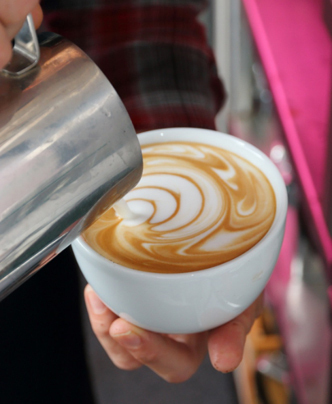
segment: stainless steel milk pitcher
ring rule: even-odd
[[[41,34],[38,42],[30,15],[15,41],[12,61],[0,74],[0,299],[5,296],[66,247],[91,223],[104,211],[134,187],[141,177],[142,167],[141,151],[135,131],[126,110],[114,89],[96,65],[77,47],[62,37],[49,33]]]

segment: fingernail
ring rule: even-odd
[[[128,332],[124,333],[116,334],[112,334],[111,336],[116,339],[117,339],[120,344],[125,347],[129,349],[131,348],[135,348],[139,347],[142,343],[142,341],[141,337],[137,335],[137,334],[130,330]]]
[[[236,369],[233,367],[229,367],[229,368],[224,366],[222,363],[221,367],[219,363],[213,363],[213,367],[218,371],[225,374],[233,372]]]
[[[94,292],[90,292],[89,294],[88,292],[88,297],[90,305],[94,313],[98,315],[103,314],[107,309],[106,305],[104,304]]]
[[[221,372],[225,374],[230,373],[234,371],[234,369],[230,369],[228,370],[222,370]]]

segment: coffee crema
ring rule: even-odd
[[[276,200],[271,184],[263,173],[250,162],[236,154],[220,148],[200,143],[181,142],[158,143],[142,146],[143,160],[143,175],[137,186],[124,197],[135,216],[134,220],[126,220],[118,216],[112,207],[103,216],[84,232],[83,237],[90,246],[100,254],[110,260],[123,266],[142,271],[164,273],[179,273],[196,271],[213,267],[231,260],[247,251],[260,241],[268,231],[274,219],[276,210]]]

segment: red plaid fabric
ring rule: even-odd
[[[206,6],[206,0],[91,0],[81,1],[77,0],[55,1],[44,1],[45,11],[45,21],[48,29],[58,33],[69,39],[83,49],[96,63],[106,75],[122,99],[138,132],[151,129],[179,126],[188,126],[215,129],[215,116],[225,100],[224,89],[218,76],[214,56],[208,45],[203,25],[198,21],[197,16]]]

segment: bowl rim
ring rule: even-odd
[[[275,193],[276,201],[276,211],[274,220],[268,231],[262,239],[247,251],[227,262],[209,268],[196,271],[177,273],[158,273],[142,271],[122,266],[104,257],[89,246],[81,235],[72,243],[73,249],[81,251],[86,255],[95,260],[96,264],[100,264],[112,267],[112,270],[121,271],[121,273],[140,278],[168,279],[166,280],[174,279],[178,281],[183,278],[198,277],[205,277],[209,274],[218,273],[231,270],[237,267],[243,266],[253,254],[259,254],[264,251],[265,246],[273,235],[282,231],[285,224],[288,204],[288,200],[286,188],[284,181],[277,167],[269,158],[266,154],[251,144],[234,136],[208,129],[190,128],[184,128],[169,128],[153,130],[140,133],[138,137],[141,145],[152,143],[150,139],[159,136],[159,142],[168,142],[170,137],[172,141],[184,141],[183,136],[187,137],[190,142],[209,143],[218,147],[223,148],[222,141],[227,141],[227,144],[235,145],[245,152],[249,151],[250,155],[258,157],[262,164],[268,165],[269,175],[265,173],[269,180],[271,176],[275,178],[275,183],[271,184]],[[182,139],[177,139],[176,133],[181,133]],[[202,132],[206,135],[202,140]],[[278,185],[278,194],[275,190]],[[216,140],[221,145],[216,145]],[[155,140],[153,143],[159,143]],[[229,150],[229,146],[225,149]]]

